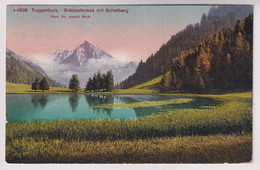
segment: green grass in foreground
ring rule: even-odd
[[[38,139],[28,138],[20,140],[16,139],[9,145],[7,145],[6,154],[7,162],[24,163],[210,163],[219,163],[228,162],[232,163],[239,162],[248,162],[251,160],[252,146],[252,136],[250,135],[241,136],[227,135],[218,135],[214,136],[201,136],[181,137],[157,138],[134,140],[117,140],[95,141],[78,141],[76,140],[70,141],[50,139]]]
[[[96,120],[84,120],[80,121],[66,120],[61,120],[46,122],[42,121],[14,123],[6,123],[6,161],[11,162],[108,162],[184,162],[246,162],[251,159],[252,151],[252,141],[251,137],[252,129],[252,92],[246,93],[237,93],[221,95],[199,95],[185,94],[185,96],[194,96],[199,97],[203,96],[213,98],[222,102],[221,104],[213,108],[205,110],[188,110],[176,109],[160,114],[141,119],[128,121],[108,120],[94,121]],[[221,139],[215,142],[217,137]]]

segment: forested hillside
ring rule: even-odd
[[[10,54],[6,54],[6,81],[9,82],[16,83],[31,84],[33,83],[35,78],[42,79],[43,75],[44,76],[46,77],[48,81],[50,86],[57,87],[64,87],[61,84],[54,81],[47,77],[46,76],[45,74],[39,72],[33,67],[29,64],[19,59],[9,55]]]
[[[252,89],[252,70],[253,48],[253,16],[251,15],[241,21],[238,20],[234,28],[227,28],[217,33],[212,37],[207,40],[200,43],[197,47],[184,52],[178,57],[173,59],[171,66],[171,71],[164,75],[161,82],[161,90],[165,91],[177,89],[192,90],[228,89],[241,89],[248,90]]]
[[[220,6],[216,8],[212,8],[209,12],[208,15],[204,14],[201,19],[201,22],[194,25],[188,25],[184,30],[179,32],[170,39],[166,44],[162,45],[160,49],[154,54],[151,55],[145,62],[141,61],[140,62],[136,71],[132,76],[130,76],[119,85],[119,88],[128,88],[145,82],[164,74],[171,69],[172,65],[172,60],[190,49],[195,48],[199,43],[204,41],[208,39],[214,35],[218,31],[224,28],[231,27],[235,25],[238,19],[243,19],[254,12],[252,6]]]

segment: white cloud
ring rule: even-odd
[[[134,60],[135,62],[139,62],[140,59],[129,52],[127,52],[127,49],[120,50],[116,49],[109,52],[116,60],[126,63],[127,63]]]
[[[61,83],[65,85],[68,85],[69,79],[71,78],[72,74],[78,74],[78,75],[80,82],[81,87],[84,88],[89,77],[92,77],[95,72],[100,71],[103,73],[105,73],[110,70],[112,70],[114,76],[114,80],[115,84],[120,82],[125,79],[130,75],[134,73],[137,66],[136,64],[131,64],[127,66],[128,62],[124,61],[120,61],[114,58],[102,57],[104,58],[98,59],[89,59],[87,65],[80,67],[64,64],[59,64],[50,58],[42,57],[37,56],[30,60],[36,64],[42,67],[43,69],[50,78]]]

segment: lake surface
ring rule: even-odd
[[[8,122],[24,121],[45,120],[70,119],[72,120],[101,119],[118,119],[122,120],[135,119],[149,115],[153,113],[158,114],[168,109],[205,109],[209,107],[216,106],[218,102],[212,99],[206,98],[197,98],[173,96],[155,95],[114,95],[92,94],[6,94],[6,116]],[[193,99],[193,101],[187,103],[162,105],[150,107],[134,108],[124,108],[102,109],[93,108],[93,106],[96,106],[104,104],[121,104],[138,102],[153,101],[157,101],[173,99],[177,99],[179,98],[186,98]]]

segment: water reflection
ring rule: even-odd
[[[172,104],[164,105],[160,105],[148,107],[131,108],[134,110],[137,117],[143,117],[150,114],[163,112],[170,109],[198,109],[202,110],[207,109],[211,107],[213,107],[221,103],[220,102],[213,99],[209,98],[196,97],[191,99],[193,99],[193,101],[186,103]],[[124,103],[131,103],[140,102],[140,100],[137,100],[137,99],[130,96],[118,96],[119,99]],[[166,98],[170,96],[159,96],[165,99],[162,100],[166,100],[172,98],[172,96],[169,97],[171,98]],[[157,96],[156,95],[155,100],[158,100]],[[176,97],[176,99],[178,98],[182,98],[180,97]],[[146,101],[148,100],[143,100]],[[152,101],[154,100],[149,100]]]
[[[7,110],[6,112],[8,121],[19,121],[42,120],[72,119],[74,120],[89,119],[114,119],[127,120],[133,118],[137,118],[144,117],[151,114],[158,114],[166,110],[171,109],[206,109],[213,106],[215,106],[220,103],[214,99],[206,98],[191,98],[194,100],[188,103],[163,105],[147,107],[131,108],[118,108],[104,109],[92,108],[95,106],[106,104],[120,104],[140,102],[149,101],[156,101],[172,99],[185,98],[183,97],[172,96],[140,95],[119,95],[97,94],[7,94],[6,99],[6,106]]]
[[[159,113],[161,111],[161,107],[159,106],[155,106],[153,107],[146,107],[132,108],[134,111],[137,117],[145,117],[143,116],[148,115],[154,113]],[[140,102],[140,100],[138,100],[130,96],[118,96],[119,99],[124,103],[131,103]]]
[[[41,109],[44,109],[46,106],[48,102],[48,95],[46,94],[32,94],[31,97],[31,101],[33,105],[35,108],[39,105]]]
[[[123,103],[132,103],[137,102],[139,101],[133,98],[134,97],[124,96],[117,96],[117,99],[121,100]]]
[[[87,103],[89,107],[105,104],[114,104],[114,95],[105,95],[95,94],[91,94],[89,95],[85,95],[85,98]],[[93,108],[93,109],[95,113],[104,112],[110,117],[111,117],[111,112],[112,114],[113,109],[107,109]]]
[[[195,97],[197,98],[193,98],[193,101],[186,103],[174,104],[145,107],[133,108],[129,108],[127,109],[132,109],[137,117],[142,117],[155,113],[159,113],[164,111],[168,109],[207,109],[208,107],[215,106],[219,103],[213,99],[207,98],[203,98]],[[91,106],[96,106],[104,104],[114,104],[114,100],[119,101],[119,103],[132,103],[146,101],[151,101],[158,100],[158,96],[153,96],[150,100],[146,100],[148,96],[143,96],[137,95],[133,96],[129,95],[105,95],[95,94],[91,94],[89,95],[85,95],[85,98],[89,106],[93,109],[96,114],[102,113],[106,112],[109,117],[111,117],[111,113],[114,109],[108,109],[94,108]],[[173,97],[171,96],[159,96],[161,100],[165,100],[170,99]],[[175,97],[177,98],[175,99],[179,98],[181,97]]]
[[[70,94],[69,97],[69,103],[71,107],[72,111],[72,112],[76,112],[79,105],[79,98],[78,94]]]

